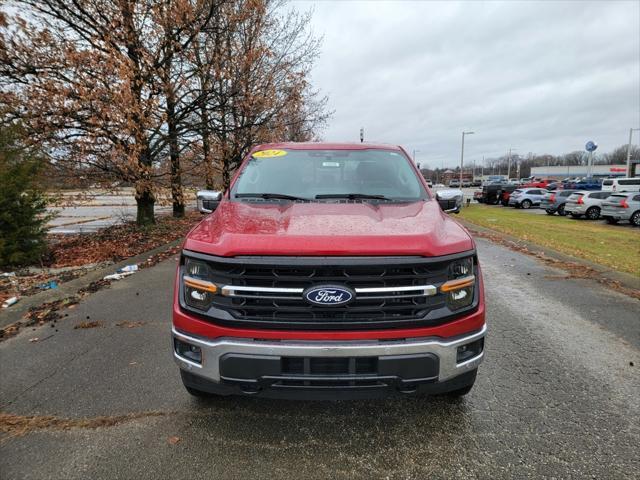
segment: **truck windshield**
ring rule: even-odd
[[[324,201],[335,199],[388,202],[394,201],[407,202],[429,198],[410,163],[409,159],[400,152],[378,149],[356,150],[285,150],[256,151],[240,174],[232,189],[232,197],[238,199],[258,198],[263,199]]]

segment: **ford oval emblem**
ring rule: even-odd
[[[337,306],[346,304],[353,300],[355,296],[355,292],[347,287],[343,286],[324,285],[311,287],[304,291],[303,295],[306,301],[314,305],[327,306]]]

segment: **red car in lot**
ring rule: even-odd
[[[173,309],[173,353],[186,388],[192,395],[233,394],[294,398],[355,398],[394,393],[415,393],[463,395],[470,391],[484,355],[485,317],[483,282],[474,242],[466,230],[446,214],[403,148],[363,144],[283,143],[256,146],[244,161],[226,192],[199,192],[200,210],[210,213],[186,237],[176,275]]]
[[[555,181],[550,179],[546,179],[534,178],[533,180],[528,183],[525,184],[520,186],[520,188],[541,188],[546,189],[550,184],[555,183]]]

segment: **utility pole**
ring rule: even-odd
[[[631,157],[632,137],[633,131],[640,131],[640,128],[636,129],[630,128],[629,133],[629,139],[627,151],[626,168],[626,175],[627,177],[631,177]]]
[[[512,150],[516,150],[511,148],[510,148],[508,152],[508,164],[507,179],[508,181],[510,177],[511,179],[511,164],[512,154]]]
[[[364,129],[365,128],[361,127],[360,132],[360,142],[363,143],[364,139]]]
[[[465,135],[470,135],[476,133],[472,131],[464,132],[463,130],[462,135],[461,158],[460,171],[459,179],[460,185],[460,187],[462,187],[463,177],[463,171],[464,151],[464,143]]]

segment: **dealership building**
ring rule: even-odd
[[[558,179],[563,179],[567,177],[588,177],[588,165],[568,165],[566,166],[553,166],[531,167],[531,176],[536,177]],[[591,168],[591,176],[596,177],[625,177],[627,169],[623,163],[619,165],[593,165]]]

